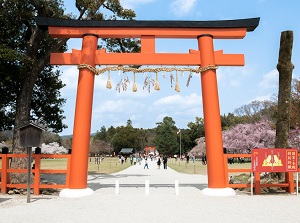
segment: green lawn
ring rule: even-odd
[[[207,174],[207,165],[202,165],[202,162],[200,161],[195,161],[195,163],[194,164],[191,160],[189,163],[186,163],[186,161],[181,161],[173,159],[169,159],[168,162],[168,166],[178,172],[190,174]],[[228,168],[231,169],[236,169],[240,168],[242,169],[251,168],[251,163],[246,163],[240,164],[236,163],[234,164],[228,164]],[[230,173],[227,175],[237,175],[241,173],[239,173]]]
[[[60,170],[63,169],[67,169],[67,158],[62,158],[58,159],[41,159],[41,169],[56,169]]]
[[[88,164],[88,169],[89,173],[96,173],[109,174],[113,173],[118,172],[127,168],[131,165],[128,159],[124,164],[119,163],[118,157],[105,157],[103,161],[99,164],[95,164],[95,157],[90,157]],[[195,161],[194,164],[191,160],[188,164],[186,161],[175,161],[175,159],[168,159],[168,166],[178,172],[190,174],[207,174],[207,165],[202,165],[202,161]],[[59,159],[41,159],[41,169],[56,169],[60,170],[63,169],[67,169],[67,158],[63,158]],[[232,169],[243,168],[251,168],[251,163],[238,164],[236,163],[232,165],[228,164],[228,168]],[[229,175],[237,175],[241,173],[229,173]],[[0,165],[2,165],[1,159],[0,161]]]
[[[119,163],[119,161],[117,157],[114,158],[110,157],[105,157],[103,161],[99,164],[95,164],[95,158],[93,157],[89,159],[88,165],[88,169],[89,173],[97,173],[108,174],[118,172],[129,167],[130,163],[128,159],[127,162],[123,164]],[[67,160],[66,158],[62,158],[60,159],[42,159],[41,162],[41,169],[54,169],[58,170],[67,169]],[[0,158],[0,168],[2,164],[2,161]]]
[[[195,161],[195,163],[194,164],[191,160],[189,163],[186,163],[186,161],[179,161],[179,158],[177,161],[174,159],[168,159],[168,166],[178,172],[190,174],[206,174],[207,172],[207,167],[206,165],[202,165],[202,162],[200,161]]]
[[[118,172],[127,168],[131,165],[130,164],[129,160],[128,160],[122,164],[120,163],[118,158],[116,156],[115,158],[109,157],[105,157],[103,161],[99,164],[95,164],[95,158],[93,157],[89,159],[89,164],[88,169],[89,173],[97,173],[108,174]]]

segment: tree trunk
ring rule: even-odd
[[[21,153],[22,154],[27,154],[27,148],[23,148],[19,146],[19,142],[20,136],[18,128],[23,126],[29,123],[30,119],[31,102],[33,87],[37,79],[37,74],[36,70],[33,70],[28,77],[22,86],[22,88],[18,97],[16,109],[16,115],[14,127],[13,141],[12,152],[15,154]],[[22,169],[27,169],[27,165],[28,163],[27,158],[13,158],[10,164],[11,168]],[[12,183],[27,183],[27,174],[23,173],[13,173],[10,178]]]
[[[288,141],[289,137],[290,121],[291,99],[291,91],[292,73],[294,66],[291,61],[293,41],[293,31],[285,31],[281,33],[280,45],[279,56],[277,67],[278,72],[279,70],[279,80],[278,103],[278,111],[276,129],[276,133],[275,148],[286,148],[289,146]],[[279,179],[283,178],[283,174],[277,173]],[[289,174],[285,174],[287,180]]]
[[[293,41],[293,31],[285,31],[281,33],[279,56],[277,67],[279,74],[279,80],[278,103],[278,112],[276,128],[276,135],[275,148],[284,148],[288,147],[288,143],[290,123],[291,91],[292,73],[294,66],[291,61]]]
[[[66,43],[68,39],[62,39],[48,49],[45,53],[41,58],[37,59],[38,51],[40,48],[41,40],[46,37],[45,33],[37,27],[32,34],[30,39],[28,43],[28,49],[27,56],[29,59],[27,60],[32,62],[25,65],[24,70],[25,74],[26,72],[26,77],[23,83],[22,82],[20,93],[17,98],[16,107],[16,113],[14,126],[12,152],[15,153],[27,153],[27,149],[19,147],[19,141],[20,137],[19,133],[18,128],[29,123],[30,121],[30,116],[32,96],[33,89],[35,84],[39,77],[40,73],[49,62],[51,52],[59,51],[60,48]],[[13,158],[10,164],[11,168],[26,169],[27,167],[27,158]],[[10,175],[11,183],[25,183],[27,180],[27,174],[16,173]]]

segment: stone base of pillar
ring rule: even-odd
[[[94,191],[92,189],[88,188],[84,189],[65,189],[61,190],[60,194],[59,192],[59,197],[65,197],[72,198],[88,196],[94,193]]]
[[[208,196],[235,196],[236,194],[236,192],[231,188],[206,188],[202,190],[202,194]]]

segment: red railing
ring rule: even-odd
[[[55,188],[60,189],[69,187],[68,182],[69,182],[69,178],[71,155],[63,155],[41,154],[33,154],[33,158],[35,162],[35,169],[32,169],[32,173],[34,174],[34,182],[30,185],[33,189],[35,195],[39,195],[40,189],[45,188]],[[0,154],[0,159],[2,159],[2,167],[0,170],[1,175],[1,179],[0,186],[2,195],[8,192],[8,188],[27,188],[27,184],[10,184],[10,173],[27,173],[27,169],[13,169],[9,168],[9,160],[13,158],[26,158],[29,156],[26,154]],[[286,178],[284,183],[265,184],[261,184],[260,179],[260,172],[254,172],[254,178],[253,187],[256,194],[260,194],[261,188],[264,187],[278,187],[287,188],[287,192],[294,193],[295,184],[294,180],[293,173],[286,173]],[[228,168],[228,158],[246,158],[251,159],[252,154],[224,154],[225,172],[226,172],[225,176],[229,179],[229,173],[251,173],[252,171],[251,167],[249,168]],[[67,169],[41,169],[41,159],[45,159],[62,158],[67,158]],[[57,173],[62,174],[66,174],[66,184],[41,184],[40,179],[41,174],[55,174]],[[227,182],[227,186],[233,188],[248,188],[252,187],[250,183],[236,184],[230,184],[228,179]],[[298,172],[300,172],[300,168],[298,168]],[[300,155],[298,154],[298,160]]]
[[[32,154],[35,165],[35,168],[31,170],[34,175],[33,180],[33,184],[30,185],[31,189],[32,187],[35,195],[39,195],[41,188],[68,188],[69,177],[70,167],[71,155],[64,155],[42,154]],[[28,154],[0,154],[0,159],[2,159],[2,166],[0,170],[1,176],[1,183],[0,181],[1,193],[4,194],[8,192],[8,188],[27,188],[27,184],[10,184],[10,173],[27,173],[28,169],[13,169],[9,168],[9,160],[13,158],[28,158]],[[67,158],[67,169],[41,169],[41,159],[48,159],[61,158]],[[41,184],[40,178],[41,174],[66,174],[66,179],[65,184]]]
[[[290,173],[285,173],[285,182],[283,183],[262,184],[261,185],[260,178],[260,172],[254,172],[253,189],[254,187],[255,194],[260,194],[261,192],[261,188],[264,187],[276,187],[287,188],[287,192],[293,193],[296,185],[294,181],[293,173],[289,172]],[[225,177],[226,175],[228,180],[229,178],[229,173],[249,173],[249,175],[252,171],[252,168],[228,168],[228,158],[246,158],[251,159],[252,155],[253,154],[224,154],[225,172]],[[235,184],[233,184],[229,183],[229,179],[227,182],[227,186],[233,188],[251,188],[251,183]],[[298,160],[300,155],[298,152]],[[298,173],[300,170],[300,168],[298,168]]]

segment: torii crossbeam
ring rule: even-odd
[[[48,30],[50,35],[55,38],[83,38],[82,50],[72,50],[72,53],[51,53],[50,63],[54,65],[74,65],[85,64],[95,67],[95,65],[184,65],[205,67],[210,66],[244,66],[244,54],[223,54],[222,50],[214,52],[213,39],[241,39],[245,37],[247,31],[254,31],[259,22],[259,18],[232,20],[208,21],[145,21],[127,20],[117,21],[105,20],[99,21],[91,20],[87,21],[46,18],[36,17],[36,23],[41,29]],[[202,191],[203,194],[224,196],[236,194],[231,188],[226,188],[227,182],[224,167],[222,136],[216,70],[210,69],[201,73],[201,79],[206,146],[208,178],[208,187]],[[79,75],[74,122],[71,166],[69,188],[62,191],[59,196],[83,196],[93,193],[87,187],[87,176],[92,106],[94,82],[94,73],[88,69],[80,69]],[[97,43],[99,38],[141,38],[141,53],[106,53],[105,49],[97,50]],[[189,50],[189,53],[155,53],[155,42],[156,38],[175,38],[194,39],[198,41],[198,50]]]

